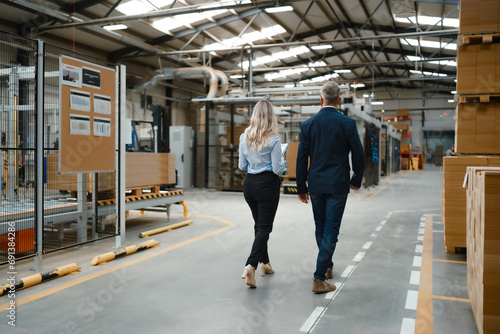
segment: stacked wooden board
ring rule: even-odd
[[[126,188],[133,188],[153,186],[176,183],[175,164],[175,153],[126,152]],[[46,155],[47,161],[47,166],[46,170],[47,176],[47,189],[73,191],[78,191],[77,174],[58,174],[58,153],[51,153]],[[113,190],[116,188],[116,174],[113,172],[99,172],[98,189],[99,192]],[[85,173],[87,178],[87,192],[92,192],[92,184],[94,173]]]
[[[476,167],[467,167],[467,287],[471,304],[479,333],[500,333],[500,198],[500,168]]]

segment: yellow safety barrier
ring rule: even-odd
[[[55,269],[51,271],[45,273],[41,273],[29,276],[22,279],[14,284],[9,284],[0,286],[0,296],[6,294],[10,291],[16,291],[20,289],[29,287],[48,280],[62,276],[81,269],[82,268],[75,263],[73,263]]]
[[[155,229],[144,232],[139,233],[139,238],[143,238],[148,236],[167,231],[178,228],[184,226],[189,225],[193,223],[193,220],[190,220],[186,221]]]
[[[183,206],[184,210],[183,214],[183,218],[189,218],[188,213],[188,208],[187,204],[184,201],[180,202],[179,202],[175,204],[179,204]]]
[[[93,258],[92,263],[93,266],[100,264],[104,262],[110,261],[120,257],[124,256],[144,250],[158,245],[161,242],[153,240],[148,241],[138,245],[134,245],[126,247],[122,251],[111,252],[100,255]]]

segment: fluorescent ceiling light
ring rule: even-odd
[[[382,105],[385,103],[382,101],[375,101],[371,102],[371,105]]]
[[[400,39],[401,43],[406,44],[412,46],[416,46],[444,49],[454,50],[458,49],[456,43],[447,43],[435,41],[423,40],[421,39],[420,41],[416,39]]]
[[[337,69],[339,70],[334,70],[334,72],[339,73],[351,73],[351,70],[349,69]]]
[[[452,99],[448,100],[449,103],[453,103],[456,102]]]
[[[451,91],[451,94],[456,94],[458,92],[456,91]]]
[[[293,11],[294,8],[292,6],[288,5],[284,6],[270,7],[263,9],[268,13],[275,13],[280,12]]]
[[[368,94],[363,94],[362,98],[363,96],[363,98],[367,98],[371,96]]]
[[[447,61],[431,61],[427,63],[432,64],[437,64],[441,66],[450,66],[457,67],[457,65],[456,61],[449,60]],[[406,56],[407,60],[412,61],[420,61],[425,60],[421,57],[417,56]]]
[[[239,74],[237,75],[230,75],[230,78],[236,79],[240,79],[246,77],[243,75]]]
[[[287,84],[283,86],[285,87],[283,88],[292,88],[296,86],[293,84]]]
[[[122,24],[115,24],[111,25],[103,26],[103,28],[110,31],[119,30],[127,29],[128,27],[126,25]]]
[[[365,84],[359,83],[355,84],[351,84],[350,86],[354,88],[361,88],[365,87]]]
[[[315,45],[310,47],[312,48],[311,49],[315,50],[319,50],[330,49],[334,47],[331,45]]]
[[[439,27],[442,23],[443,26],[458,28],[459,26],[459,19],[447,18],[443,19],[440,23],[441,17],[431,16],[419,15],[418,17],[418,24],[421,25],[434,26],[437,22]],[[408,23],[411,24],[410,20],[414,23],[416,23],[417,21],[415,16],[410,16],[412,17],[404,18],[396,17],[394,18],[396,22]]]

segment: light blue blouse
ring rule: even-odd
[[[279,175],[285,171],[285,163],[281,154],[281,143],[280,139],[277,135],[270,141],[266,147],[262,147],[256,152],[243,143],[246,136],[244,132],[240,137],[239,156],[239,169],[246,170],[250,174],[257,174],[266,171],[271,171],[277,175]]]

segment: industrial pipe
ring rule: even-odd
[[[221,88],[220,92],[220,96],[225,96],[227,92],[228,86],[229,88],[229,80],[227,76],[224,72],[219,70],[215,70],[216,73],[220,81],[220,86]]]

